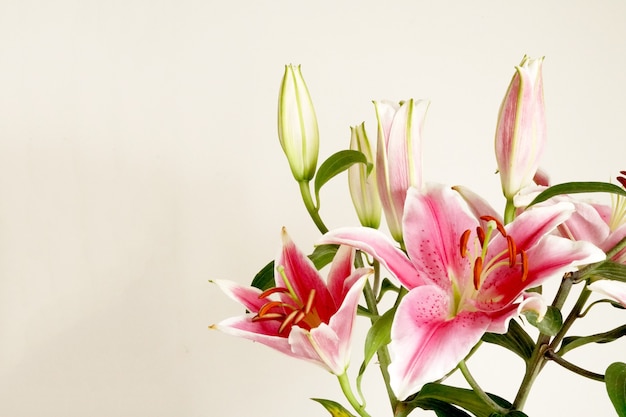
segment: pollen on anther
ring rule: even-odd
[[[315,289],[311,289],[306,304],[304,308],[304,313],[307,314],[311,311],[313,304],[314,299],[315,297],[316,291]]]
[[[513,239],[510,235],[506,235],[507,242],[508,246],[509,260],[509,266],[512,267],[515,265],[516,261],[517,252],[516,251],[516,247],[515,243]]]
[[[480,278],[482,273],[483,263],[483,259],[480,257],[475,260],[473,271],[473,279],[474,287],[477,291],[478,290],[480,286]]]
[[[477,236],[479,240],[481,246],[484,246],[486,236],[484,230],[480,226],[476,228],[476,230]]]
[[[526,253],[523,249],[520,253],[521,257],[522,265],[522,273],[521,282],[525,282],[528,276],[528,258]]]
[[[275,293],[287,293],[289,290],[287,288],[281,287],[273,287],[262,292],[258,297],[259,299],[266,298],[271,295]]]
[[[295,318],[297,314],[302,311],[299,310],[294,310],[286,317],[281,325],[278,330],[278,333],[282,333],[288,326],[290,326],[295,319]]]
[[[497,229],[503,236],[507,236],[506,230],[505,229],[502,223],[496,218],[492,216],[488,215],[485,215],[480,217],[480,219],[486,221],[486,222],[493,221],[495,224]]]
[[[465,258],[467,255],[467,243],[468,243],[471,232],[472,231],[468,229],[466,230],[465,230],[461,236],[460,241],[460,253],[462,258]]]

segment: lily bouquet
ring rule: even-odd
[[[314,108],[299,66],[286,66],[280,90],[278,112],[278,136],[306,208],[321,234],[309,256],[295,245],[283,228],[282,247],[277,259],[260,270],[249,287],[225,280],[213,280],[226,294],[243,305],[245,313],[209,327],[256,341],[296,358],[311,362],[336,376],[348,404],[315,398],[332,416],[370,416],[360,384],[365,371],[376,366],[385,384],[393,416],[405,416],[417,409],[433,410],[438,416],[525,416],[523,408],[535,379],[549,361],[569,369],[573,375],[602,381],[618,416],[626,416],[626,363],[615,362],[599,375],[565,359],[565,353],[588,344],[612,342],[626,334],[626,325],[594,334],[574,336],[569,333],[573,323],[600,303],[610,303],[618,315],[626,306],[626,171],[621,171],[616,183],[574,182],[551,185],[538,164],[547,138],[542,73],[543,59],[524,58],[516,68],[501,105],[495,135],[495,154],[505,202],[505,212],[501,214],[477,193],[461,185],[453,186],[423,182],[421,170],[422,127],[429,102],[411,99],[400,102],[374,102],[378,125],[375,153],[363,124],[351,128],[350,149],[338,151],[318,166],[319,135]],[[526,365],[516,398],[505,399],[483,390],[468,368],[468,359],[483,343],[496,344],[515,353]],[[320,214],[319,190],[330,180],[346,170],[348,175],[349,189],[361,226],[328,230]],[[361,367],[348,374],[355,322],[360,315],[372,324],[365,338]],[[471,388],[456,387],[445,383],[448,376],[459,371]],[[587,193],[608,193],[611,197],[612,205],[589,202]],[[556,281],[556,294],[542,294],[543,283]],[[574,297],[573,307],[565,308],[567,297]],[[379,228],[384,213],[386,229]]]

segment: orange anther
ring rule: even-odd
[[[516,246],[513,238],[509,235],[506,236],[508,246],[509,260],[509,266],[512,267],[515,265],[516,261],[517,252],[516,251]]]
[[[275,307],[279,307],[284,303],[277,301],[273,301],[265,304],[260,308],[258,312],[258,316],[265,316],[268,312],[270,310]]]
[[[481,247],[484,246],[486,236],[484,231],[480,226],[476,228],[477,237],[478,237]]]
[[[299,310],[294,310],[286,317],[281,325],[278,330],[279,334],[283,332],[287,327],[291,325],[295,318],[301,311]]]
[[[483,264],[483,259],[480,257],[475,260],[473,271],[473,279],[474,287],[477,291],[478,290],[480,286],[480,280],[482,272]]]
[[[316,291],[315,289],[311,289],[305,306],[304,307],[304,313],[307,314],[311,311],[313,304],[314,299],[315,297]]]
[[[260,299],[265,298],[275,293],[287,293],[290,291],[286,288],[282,287],[273,287],[261,293],[258,297]]]
[[[286,315],[279,313],[268,313],[261,316],[257,315],[250,319],[254,322],[263,321],[275,320],[279,320],[283,319]]]
[[[468,243],[471,232],[472,231],[468,229],[466,230],[465,230],[461,236],[460,241],[460,253],[463,259],[467,256],[467,243]]]
[[[528,276],[528,258],[526,253],[523,249],[520,253],[521,257],[522,265],[522,273],[521,282],[525,282]]]

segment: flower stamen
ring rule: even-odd
[[[462,258],[466,258],[468,250],[467,245],[472,230],[466,229],[461,236],[460,241],[460,253]]]
[[[521,258],[522,276],[520,281],[525,282],[528,276],[528,257],[526,253],[527,252],[523,250],[520,252]]]
[[[483,259],[480,257],[476,258],[476,259],[474,263],[473,272],[473,281],[475,290],[478,290],[480,286],[481,277],[483,264]]]

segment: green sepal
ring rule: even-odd
[[[308,255],[309,259],[313,262],[315,268],[319,270],[330,263],[333,259],[338,249],[338,245],[326,244],[328,245],[320,245],[316,247],[312,254]],[[251,286],[258,288],[263,291],[273,287],[275,285],[274,274],[274,261],[270,261],[257,273],[252,281]]]
[[[538,314],[533,311],[522,312],[530,324],[537,328],[541,333],[550,336],[555,336],[561,328],[563,324],[563,321],[561,313],[559,309],[553,306],[549,306],[547,311],[542,320],[538,322]]]
[[[607,343],[612,342],[626,335],[626,325],[623,325],[609,331],[588,336],[572,336],[564,338],[562,342],[561,347],[557,353],[561,356],[574,349],[590,343]]]
[[[315,177],[315,194],[317,203],[319,207],[319,192],[322,186],[335,176],[346,170],[355,163],[361,163],[366,164],[368,168],[367,170],[368,176],[374,166],[370,163],[368,163],[366,156],[362,152],[354,150],[342,150],[332,155],[321,164]]]
[[[534,349],[534,343],[532,339],[528,334],[514,319],[509,322],[509,327],[507,333],[503,334],[487,333],[483,335],[482,340],[485,342],[499,345],[507,349],[521,357],[528,365]]]
[[[340,404],[334,401],[325,399],[315,398],[310,399],[320,404],[329,412],[332,417],[355,417],[354,415],[347,411],[347,409]]]
[[[626,196],[626,191],[625,189],[614,184],[603,182],[569,182],[567,183],[557,184],[546,189],[537,196],[527,207],[537,204],[559,195],[567,194],[603,192]]]
[[[477,417],[493,417],[498,416],[491,407],[486,404],[473,390],[455,387],[434,383],[429,383],[424,386],[414,399],[406,404],[414,408],[418,407],[425,409],[433,410],[433,400],[442,402],[455,405],[466,410]],[[493,394],[488,394],[491,399],[500,406],[508,409],[512,407],[512,404],[500,397]],[[520,417],[527,417],[523,412],[513,411],[507,415],[514,415]]]
[[[608,395],[619,417],[626,417],[626,363],[617,362],[610,364],[605,373],[605,384]]]
[[[361,365],[356,381],[357,388],[361,393],[361,383],[362,377],[370,361],[378,350],[391,342],[391,327],[396,309],[392,308],[379,317],[372,325],[367,334],[364,345],[364,359]]]

